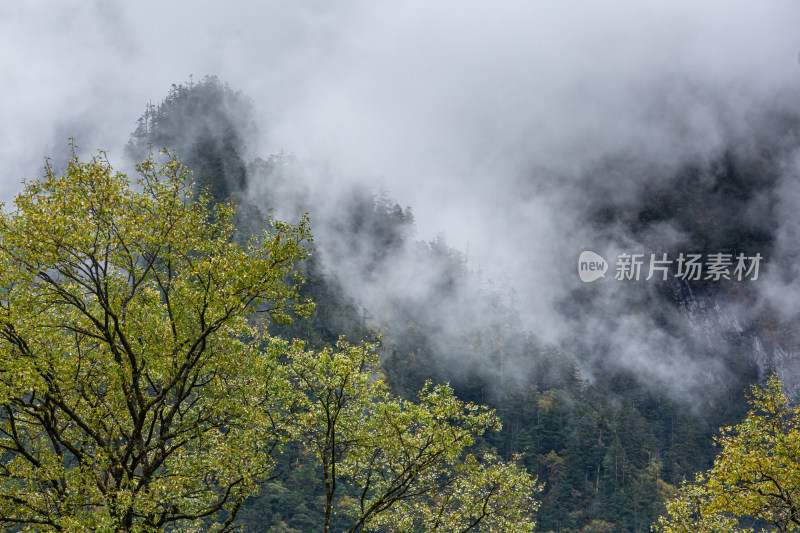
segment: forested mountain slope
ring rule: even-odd
[[[691,384],[653,378],[615,353],[615,345],[588,335],[581,320],[587,314],[603,315],[607,296],[582,287],[573,291],[554,312],[576,331],[573,339],[558,345],[542,342],[523,319],[513,282],[491,280],[471,270],[465,252],[450,247],[444,237],[418,241],[412,209],[395,203],[387,191],[354,186],[335,191],[317,190],[307,176],[315,168],[286,153],[246,161],[245,142],[252,130],[248,100],[211,77],[198,83],[174,86],[162,104],[148,106],[128,146],[129,156],[137,158],[148,144],[174,150],[218,200],[239,200],[240,227],[244,235],[258,227],[267,213],[291,218],[310,211],[317,255],[304,266],[308,279],[301,292],[318,303],[314,314],[289,326],[275,325],[272,332],[305,339],[319,346],[331,345],[339,335],[358,340],[382,334],[383,371],[394,391],[408,397],[428,380],[451,383],[460,399],[493,406],[503,420],[503,431],[478,443],[508,457],[521,452],[524,463],[545,483],[537,526],[540,531],[647,532],[681,480],[709,467],[716,451],[711,444],[717,428],[740,421],[746,409],[743,393],[747,386],[774,372],[786,377],[790,391],[795,385],[798,339],[792,332],[790,317],[760,302],[756,284],[673,279],[635,294],[631,284],[617,294],[630,297],[626,312],[646,317],[666,340],[679,339],[681,348],[705,374],[692,376]],[[682,235],[653,252],[779,256],[782,244],[772,227],[784,158],[800,144],[798,117],[775,113],[753,128],[768,135],[733,132],[717,158],[673,169],[661,188],[651,188],[619,201],[598,186],[594,193],[605,200],[582,212],[587,225],[610,246],[623,240],[640,244],[668,225]],[[287,449],[282,476],[249,502],[241,520],[247,531],[311,531],[318,521],[321,481],[304,456]],[[609,157],[593,173],[641,172],[641,161]],[[664,352],[664,367],[681,365]]]

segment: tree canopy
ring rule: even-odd
[[[308,307],[297,302],[295,262],[306,257],[307,223],[294,227],[278,223],[244,249],[234,244],[233,207],[218,203],[211,212],[207,195],[195,197],[189,173],[174,157],[158,163],[151,157],[138,166],[139,176],[135,183],[114,172],[102,154],[85,164],[74,158],[61,178],[49,167],[43,180],[30,182],[15,202],[15,210],[0,214],[0,292],[0,522],[54,530],[154,530],[202,520],[219,520],[216,529],[230,529],[238,507],[270,468],[270,451],[281,443],[280,416],[262,407],[287,391],[272,379],[278,356],[260,349],[263,333],[247,319],[254,311],[266,311],[280,321],[292,307],[301,312]]]
[[[500,430],[500,421],[489,408],[457,400],[449,386],[433,386],[429,383],[420,391],[416,402],[400,399],[390,393],[384,379],[376,379],[379,361],[373,345],[354,346],[340,340],[336,347],[319,352],[303,350],[301,343],[286,349],[290,362],[284,367],[295,389],[306,391],[294,421],[298,438],[314,457],[322,472],[325,495],[325,533],[329,531],[332,516],[337,510],[351,519],[341,528],[348,533],[384,528],[403,533],[424,532],[509,531],[522,532],[533,531],[535,512],[539,505],[534,496],[540,491],[535,478],[512,462],[504,462],[491,453],[468,453],[477,436],[487,431]]]
[[[702,533],[747,532],[773,530],[785,532],[800,530],[800,407],[789,402],[777,377],[772,377],[764,388],[754,388],[752,394],[752,409],[744,421],[733,427],[724,427],[717,441],[722,449],[709,472],[697,475],[693,482],[684,483],[678,496],[667,504],[667,515],[661,517],[653,530],[660,533]]]
[[[246,151],[246,139],[251,137],[256,130],[253,120],[254,112],[251,100],[239,92],[233,90],[214,76],[205,76],[197,83],[172,85],[167,97],[156,105],[148,104],[125,148],[128,157],[135,162],[141,161],[151,146],[166,147],[177,154],[183,164],[193,171],[198,188],[206,188],[214,200],[225,201],[231,196],[242,192],[247,183],[247,171],[243,157]]]
[[[324,481],[325,532],[336,512],[350,520],[347,531],[384,530],[408,532],[531,531],[539,485],[524,469],[475,446],[477,435],[499,429],[499,420],[490,409],[458,400],[449,386],[425,386],[414,403],[394,396],[384,382],[375,345],[340,343],[320,350],[268,335],[267,324],[307,313],[313,304],[298,297],[298,262],[308,257],[309,225],[305,216],[297,226],[276,222],[242,246],[233,206],[196,193],[189,171],[167,152],[140,163],[135,181],[113,170],[102,152],[87,163],[73,157],[62,177],[48,166],[43,179],[28,183],[12,209],[0,214],[0,529],[49,531],[226,531],[236,528],[236,516],[243,502],[281,473],[273,468],[285,444],[299,447],[316,460]]]

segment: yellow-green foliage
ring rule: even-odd
[[[756,520],[786,532],[800,530],[800,423],[800,407],[790,404],[778,379],[773,376],[763,389],[754,388],[752,395],[753,408],[745,420],[737,426],[723,428],[717,440],[722,449],[710,471],[697,476],[694,482],[683,484],[677,497],[667,504],[667,515],[659,519],[653,530],[660,533],[714,533],[755,531],[750,525]]]
[[[378,358],[371,345],[356,346],[340,341],[335,348],[319,352],[307,351],[298,342],[286,349],[289,361],[284,369],[295,388],[307,392],[296,407],[294,434],[313,455],[322,470],[326,495],[326,523],[337,510],[351,518],[347,531],[386,530],[406,533],[479,531],[522,532],[533,531],[535,512],[539,503],[534,499],[540,488],[533,477],[513,461],[505,462],[489,453],[476,456],[468,452],[477,435],[500,428],[499,418],[487,408],[458,400],[449,386],[425,386],[414,403],[393,396],[378,374]],[[337,486],[345,483],[355,489],[350,497],[336,499]]]
[[[255,314],[266,311],[274,320],[289,320],[288,311],[307,312],[312,304],[298,301],[296,263],[309,255],[303,244],[310,240],[307,219],[295,226],[278,223],[243,248],[237,244],[233,207],[194,196],[189,172],[167,153],[160,164],[151,157],[139,166],[135,182],[113,171],[102,155],[85,164],[73,159],[62,177],[48,169],[45,179],[28,184],[11,211],[0,212],[0,528],[64,532],[228,531],[242,502],[270,479],[276,451],[292,440],[318,459],[326,483],[326,532],[333,512],[340,511],[353,519],[350,531],[385,528],[395,531],[532,531],[538,487],[535,478],[512,462],[469,450],[478,434],[500,428],[497,416],[486,408],[457,400],[449,386],[426,386],[414,403],[393,396],[381,378],[375,346],[344,343],[321,351],[307,350],[303,344],[269,337]],[[349,493],[335,498],[337,483],[350,485]]]
[[[26,524],[36,530],[145,531],[228,516],[217,512],[234,510],[270,467],[269,451],[279,443],[276,414],[260,408],[287,389],[271,378],[278,356],[259,350],[261,334],[247,319],[260,305],[281,320],[296,297],[296,286],[286,281],[294,274],[294,263],[307,255],[301,244],[309,237],[306,223],[294,227],[278,223],[245,250],[234,244],[233,208],[219,203],[211,212],[207,197],[193,198],[190,174],[174,158],[148,159],[138,167],[139,175],[135,183],[112,170],[102,154],[86,164],[73,159],[62,177],[49,170],[43,180],[29,183],[11,210],[0,214],[0,500],[0,520],[6,524]]]

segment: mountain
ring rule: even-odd
[[[681,279],[673,261],[667,281],[647,284],[609,279],[589,288],[572,284],[552,311],[566,331],[559,343],[544,342],[526,320],[514,281],[492,280],[470,269],[466,253],[451,247],[443,236],[427,241],[417,239],[413,211],[396,203],[385,189],[356,185],[340,186],[314,175],[332,171],[285,153],[247,160],[247,142],[255,128],[250,100],[211,77],[197,83],[174,85],[162,103],[147,106],[125,150],[134,159],[151,145],[174,150],[216,200],[237,199],[243,235],[259,229],[266,213],[291,220],[309,210],[317,253],[305,267],[308,279],[301,292],[318,303],[314,314],[289,326],[273,325],[273,333],[302,338],[319,346],[331,344],[341,334],[357,340],[383,334],[383,369],[393,391],[408,397],[427,380],[452,383],[460,398],[494,407],[505,423],[501,435],[479,442],[507,457],[522,452],[524,463],[546,483],[538,520],[541,531],[626,532],[647,531],[681,480],[709,467],[715,453],[712,440],[717,428],[741,420],[747,407],[742,394],[747,385],[776,372],[796,394],[800,391],[800,343],[790,327],[794,316],[770,297],[767,274],[792,272],[791,225],[780,217],[781,195],[787,185],[786,162],[800,145],[800,116],[769,109],[746,131],[732,130],[717,154],[664,169],[633,157],[610,156],[574,179],[588,195],[573,210],[601,250],[664,253],[674,259],[682,253],[764,256],[760,280]],[[320,484],[297,451],[286,451],[283,476],[246,505],[241,521],[248,531],[310,531]],[[610,193],[614,176],[633,175],[647,169],[652,186],[620,196]]]

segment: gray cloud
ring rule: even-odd
[[[585,352],[617,354],[613,361],[653,379],[691,381],[693,342],[675,312],[662,308],[651,284],[582,287],[575,274],[576,255],[586,248],[607,254],[637,247],[648,253],[693,242],[689,230],[671,219],[632,232],[629,220],[597,220],[602,207],[632,214],[652,200],[651,192],[682,186],[675,177],[690,164],[713,177],[712,167],[732,144],[741,152],[768,128],[765,112],[798,114],[796,95],[800,85],[796,23],[800,10],[797,2],[526,2],[363,2],[322,2],[149,2],[123,3],[87,2],[9,3],[0,7],[0,115],[4,121],[0,136],[0,197],[11,198],[23,179],[37,176],[43,156],[61,151],[67,136],[75,135],[84,153],[107,147],[115,161],[146,102],[161,99],[171,84],[212,73],[254,99],[262,136],[252,139],[250,151],[263,156],[287,149],[305,161],[304,186],[322,202],[336,197],[323,191],[344,189],[360,181],[384,183],[401,204],[413,206],[420,237],[428,239],[443,231],[451,245],[470,251],[470,267],[493,279],[506,277],[514,290],[524,326],[547,341]],[[797,217],[797,150],[785,146],[776,152],[780,175],[745,204],[748,221],[774,220],[775,276],[763,284],[765,302],[788,312],[800,311],[795,263],[800,223]],[[387,271],[387,286],[425,293],[426,284],[401,262]],[[353,278],[349,289],[376,306],[385,295]],[[585,313],[575,307],[574,301],[588,301]],[[328,202],[324,212],[334,213],[337,206]]]

